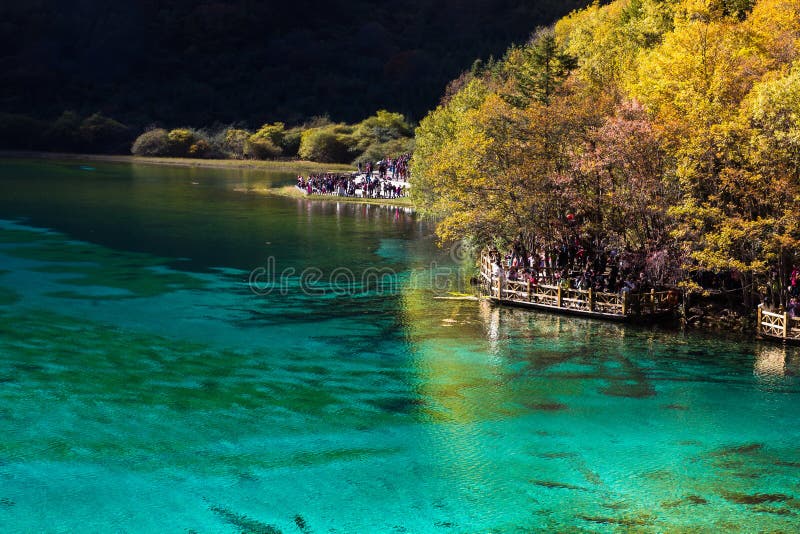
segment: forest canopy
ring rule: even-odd
[[[578,240],[587,247],[633,252],[684,283],[694,270],[733,271],[751,291],[777,280],[786,280],[800,240],[800,0],[618,0],[607,5],[595,4],[562,18],[552,27],[536,31],[526,45],[510,48],[500,62],[478,66],[454,83],[442,104],[420,122],[412,167],[414,200],[427,213],[441,217],[438,233],[445,240],[468,238],[478,243],[521,241],[535,248]]]
[[[0,58],[0,113],[20,114],[50,121],[68,109],[84,117],[98,111],[138,130],[152,123],[175,125],[188,124],[201,128],[244,121],[249,129],[274,120],[297,125],[326,114],[334,121],[356,122],[380,109],[397,110],[415,122],[434,106],[445,85],[476,57],[499,55],[512,42],[523,41],[534,25],[547,24],[571,10],[586,5],[588,0],[459,0],[298,0],[290,2],[261,2],[250,0],[78,0],[0,1]]]

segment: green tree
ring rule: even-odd
[[[291,158],[297,158],[303,131],[303,127],[299,126],[297,127],[291,128],[285,131],[281,147],[282,148],[283,156]]]
[[[248,138],[248,153],[257,159],[273,159],[279,157],[282,153],[282,147],[285,136],[285,125],[281,122],[277,122],[270,124],[265,124],[257,131]]]
[[[348,163],[352,157],[351,149],[354,145],[352,137],[352,128],[345,125],[330,125],[306,130],[302,134],[298,154],[303,159],[328,163]]]
[[[277,122],[270,124],[265,124],[253,134],[253,137],[257,139],[267,139],[275,146],[279,147],[283,145],[285,133],[285,125],[281,122]]]
[[[221,142],[221,149],[225,154],[234,159],[244,159],[247,155],[247,144],[252,133],[244,129],[232,128],[228,128],[223,131]]]
[[[376,143],[384,143],[391,140],[412,136],[412,130],[410,126],[403,115],[399,113],[394,113],[384,110],[378,110],[376,114],[366,119],[355,125],[353,133],[354,140],[358,149],[363,150],[370,145]]]
[[[508,101],[519,107],[523,107],[533,99],[546,104],[560,85],[564,82],[569,74],[577,65],[576,58],[565,52],[556,40],[554,28],[538,28],[526,46],[511,49],[507,56],[505,64],[507,73],[514,82],[513,91],[507,95]]]
[[[248,139],[246,147],[246,155],[255,159],[265,160],[268,159],[274,159],[280,156],[282,152],[281,148],[273,143],[269,138],[259,137],[252,135]]]
[[[403,138],[393,139],[386,142],[370,144],[356,159],[353,163],[364,162],[376,162],[388,157],[395,158],[407,153],[413,153],[415,146],[415,141],[413,137],[401,137]]]

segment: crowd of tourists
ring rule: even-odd
[[[603,250],[591,253],[577,242],[570,244],[565,243],[558,247],[533,251],[526,250],[521,244],[514,244],[505,255],[494,249],[489,254],[492,264],[492,274],[495,279],[529,282],[533,285],[547,285],[586,290],[591,289],[596,292],[637,292],[648,291],[655,286],[642,269],[629,258],[614,250],[608,251]]]
[[[371,176],[376,173],[380,179],[390,178],[397,181],[408,181],[409,173],[408,165],[411,156],[408,152],[396,158],[386,158],[377,162],[358,163],[358,172]]]
[[[800,268],[796,264],[790,274],[789,286],[786,288],[789,296],[789,300],[786,306],[786,311],[790,317],[800,317]]]
[[[358,172],[352,173],[323,173],[311,174],[307,177],[298,176],[296,186],[301,190],[308,194],[332,195],[346,197],[395,199],[405,197],[408,191],[409,165],[410,154],[406,153],[396,158],[386,158],[376,162],[358,162]]]
[[[365,175],[357,173],[321,173],[317,174],[311,174],[307,177],[297,176],[297,187],[307,194],[333,195],[344,197],[375,198],[387,198],[391,199],[404,197],[407,193],[407,186],[395,183],[391,180],[369,173]]]

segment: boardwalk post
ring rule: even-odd
[[[655,314],[656,310],[655,289],[651,289],[650,293],[651,313]]]
[[[762,309],[763,311],[762,304],[761,305],[760,303],[757,309],[757,331],[760,335],[762,332],[763,327],[762,324]]]
[[[623,315],[627,315],[628,309],[628,296],[629,292],[625,290],[622,294],[622,313]]]
[[[502,281],[501,283],[502,276],[498,276],[497,279],[497,298],[500,299],[502,298],[502,292],[501,294],[502,288]]]
[[[784,312],[783,317],[783,337],[786,338],[788,337],[789,329],[790,327],[789,316],[788,312]]]
[[[590,287],[588,290],[588,301],[589,311],[594,311],[594,305],[593,288]]]
[[[557,300],[557,305],[560,309],[562,306],[562,288],[560,283],[558,287]]]
[[[532,300],[531,282],[530,279],[527,282],[527,287],[528,301],[531,302]]]

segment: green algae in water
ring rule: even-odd
[[[88,244],[63,243],[55,239],[37,241],[15,248],[5,249],[4,253],[20,258],[48,262],[48,264],[33,269],[39,272],[60,275],[58,279],[60,283],[75,286],[102,286],[127,291],[131,297],[151,297],[177,290],[201,289],[207,286],[202,280],[185,273],[154,270],[164,265],[164,259],[132,254],[121,255],[117,252]],[[71,294],[67,293],[67,298],[77,298]]]
[[[9,381],[25,380],[32,392],[30,401],[55,414],[65,410],[60,400],[67,394],[72,405],[100,401],[130,423],[146,425],[147,414],[161,414],[165,425],[171,420],[191,418],[194,413],[217,414],[230,420],[230,431],[256,433],[272,419],[294,414],[307,418],[327,418],[326,408],[336,404],[342,421],[357,414],[358,410],[336,394],[314,385],[295,380],[296,365],[288,361],[282,383],[273,378],[269,383],[246,376],[278,376],[275,368],[261,366],[262,354],[222,351],[206,346],[116,330],[71,319],[44,311],[18,315],[0,324],[0,349],[24,359],[8,362],[19,374],[8,377]],[[176,464],[190,465],[199,445],[194,438],[170,445],[169,434],[132,436],[124,448],[102,441],[103,431],[82,435],[55,421],[50,432],[54,436],[61,432],[67,439],[52,439],[43,456],[53,460],[64,460],[76,456],[70,443],[77,443],[87,454],[117,462],[142,454],[155,455],[169,449]],[[211,469],[228,472],[246,465],[268,467],[322,464],[334,461],[363,459],[366,455],[394,455],[399,449],[352,448],[264,455],[260,458],[243,458],[220,451],[205,450],[207,464]],[[7,451],[22,454],[25,449],[36,445],[32,440],[8,439],[4,446]],[[102,412],[84,422],[87,427],[99,429],[109,421]],[[55,398],[42,389],[46,383],[59,383],[62,393]],[[47,350],[48,358],[41,353],[49,340],[60,340],[67,348]],[[151,461],[138,461],[135,469],[151,468]],[[382,418],[375,415],[369,418],[372,425],[381,424]],[[157,425],[156,429],[167,430],[168,426]],[[91,369],[90,377],[81,369]],[[250,418],[260,413],[260,421]]]
[[[563,411],[568,409],[568,406],[566,404],[555,402],[540,402],[538,403],[529,403],[525,406],[533,410],[551,412]]]
[[[641,527],[650,525],[655,521],[655,517],[648,514],[643,514],[639,516],[629,517],[592,516],[588,515],[578,515],[577,517],[582,520],[587,522],[608,525],[616,525],[629,528],[636,527]]]
[[[706,498],[696,495],[688,495],[680,499],[663,503],[662,502],[662,507],[667,508],[674,508],[684,506],[704,505],[709,504],[708,500]]]
[[[273,526],[251,518],[243,514],[239,514],[219,506],[211,506],[209,509],[219,515],[223,520],[239,529],[241,533],[252,534],[282,534],[282,531]]]
[[[792,516],[797,515],[793,512],[785,508],[780,508],[765,506],[753,506],[752,510],[757,513],[764,513],[776,515],[781,516]]]
[[[779,493],[775,494],[762,493],[750,494],[746,494],[731,492],[722,492],[722,496],[727,500],[734,503],[739,504],[755,505],[767,503],[784,502],[794,499],[789,495]]]
[[[531,483],[535,485],[547,488],[556,489],[563,489],[577,491],[588,491],[588,488],[583,487],[561,482],[540,480],[532,480]]]
[[[741,445],[725,447],[718,449],[710,455],[716,457],[721,457],[743,455],[748,455],[760,452],[764,449],[764,445],[761,443],[750,443]]]

